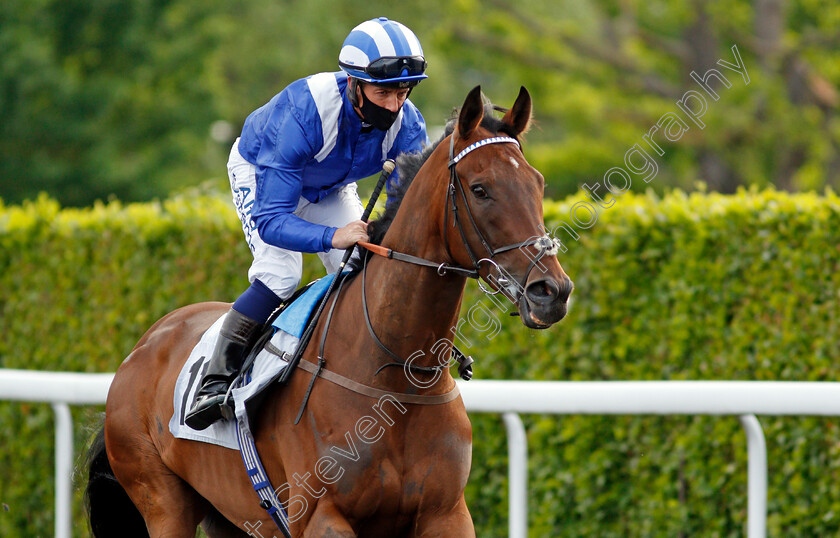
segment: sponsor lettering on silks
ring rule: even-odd
[[[244,186],[233,190],[237,212],[241,218],[243,230],[248,244],[251,251],[254,252],[255,248],[252,242],[252,234],[256,227],[251,217],[254,201],[253,190],[249,187]]]

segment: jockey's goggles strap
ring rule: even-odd
[[[367,67],[357,66],[339,61],[339,66],[344,68],[358,70],[364,72],[374,79],[390,79],[402,76],[419,76],[424,74],[427,64],[423,56],[412,56],[410,57],[382,57],[370,63]]]

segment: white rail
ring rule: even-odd
[[[764,435],[755,415],[799,415],[840,416],[840,383],[830,382],[654,381],[565,382],[491,381],[458,382],[468,411],[502,414],[508,436],[510,505],[509,528],[511,538],[527,537],[527,440],[519,413],[614,415],[672,414],[737,416],[748,435],[748,510],[747,535],[751,538],[762,538],[766,535],[767,463]],[[55,537],[69,538],[71,534],[71,516],[73,444],[72,423],[68,405],[104,404],[114,374],[89,374],[0,369],[0,400],[7,400],[51,403],[56,415],[56,508]]]

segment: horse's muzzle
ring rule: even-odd
[[[520,315],[523,322],[527,327],[537,329],[545,329],[562,319],[567,314],[567,301],[574,287],[572,281],[565,276],[559,281],[550,277],[543,278],[529,282],[520,298],[518,306]]]

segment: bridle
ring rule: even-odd
[[[530,238],[524,241],[494,248],[490,244],[478,226],[470,208],[465,190],[456,170],[456,165],[469,153],[487,145],[501,143],[513,143],[519,147],[519,141],[512,137],[500,136],[483,139],[476,142],[463,149],[458,155],[454,155],[454,142],[455,138],[454,133],[450,135],[449,162],[450,179],[447,189],[446,204],[444,214],[444,247],[448,258],[453,259],[446,232],[451,211],[453,224],[458,230],[464,247],[473,267],[472,269],[446,263],[438,263],[422,258],[363,242],[359,245],[375,254],[409,263],[435,268],[439,276],[444,276],[449,272],[477,280],[480,289],[485,293],[493,295],[503,290],[514,303],[518,302],[530,273],[546,255],[555,256],[559,250],[556,242],[547,234]],[[531,261],[521,281],[510,281],[509,274],[494,258],[500,254],[513,250],[535,245],[538,255],[530,257]],[[466,214],[475,234],[489,256],[479,258],[470,246],[459,211],[457,202],[459,193],[463,203],[463,210]],[[485,262],[495,267],[498,277],[489,276],[494,279],[497,289],[487,288],[482,284],[481,265]]]
[[[447,194],[447,202],[444,215],[444,229],[446,231],[450,208],[453,216],[453,225],[457,227],[464,247],[474,268],[478,284],[483,293],[494,294],[504,289],[513,301],[517,302],[520,294],[524,291],[526,283],[531,271],[545,255],[557,255],[558,247],[548,235],[533,237],[527,240],[493,249],[478,226],[472,214],[465,190],[456,170],[457,163],[472,151],[490,144],[501,143],[512,143],[520,147],[519,141],[512,137],[500,136],[480,140],[467,147],[454,157],[454,132],[450,137],[449,160],[450,179]],[[537,247],[538,255],[532,258],[528,268],[520,282],[511,283],[502,268],[494,259],[498,254],[533,245]],[[479,258],[473,251],[467,238],[460,218],[456,201],[456,189],[463,202],[464,210],[474,231],[489,257]],[[487,262],[495,267],[500,276],[496,280],[498,290],[486,289],[482,284],[482,280],[478,275],[482,262]],[[449,258],[454,259],[449,248],[447,235],[444,231],[444,247]]]
[[[455,169],[458,162],[471,152],[486,145],[500,143],[512,143],[520,146],[515,138],[503,136],[487,138],[474,143],[454,157],[454,132],[450,139],[449,162],[450,177],[444,216],[444,246],[449,259],[454,259],[449,248],[446,231],[451,209],[453,223],[458,229],[464,246],[473,266],[472,269],[444,263],[439,263],[362,241],[358,244],[373,253],[388,258],[436,269],[438,276],[444,276],[449,272],[470,278],[475,278],[483,292],[494,295],[503,290],[511,301],[517,304],[524,291],[524,286],[531,272],[545,255],[556,256],[559,247],[550,236],[546,235],[530,238],[525,241],[514,243],[493,249],[478,226],[473,216],[461,181]],[[532,258],[527,271],[520,282],[511,282],[501,265],[493,259],[498,255],[512,250],[534,245],[538,249],[538,255]],[[391,357],[392,361],[383,365],[377,370],[377,374],[385,368],[391,366],[407,367],[413,371],[426,374],[436,373],[443,366],[425,367],[406,365],[405,361],[383,344],[373,329],[366,301],[366,281],[367,259],[365,256],[362,271],[362,308],[368,331],[379,348]],[[475,233],[488,253],[488,257],[479,258],[470,246],[459,214],[456,191],[460,193],[466,213]],[[497,269],[499,276],[496,280],[497,290],[488,289],[483,286],[480,271],[482,262],[488,262]]]
[[[449,272],[476,279],[483,292],[493,294],[505,290],[506,295],[515,303],[519,301],[530,273],[545,255],[557,255],[558,245],[550,236],[544,235],[493,249],[478,227],[472,214],[464,188],[455,169],[458,162],[471,152],[486,145],[498,143],[515,143],[519,148],[519,143],[515,138],[504,136],[487,138],[474,143],[454,156],[454,133],[450,135],[449,164],[450,176],[444,218],[444,245],[448,258],[454,260],[449,248],[446,231],[448,224],[450,207],[453,215],[453,226],[457,226],[465,249],[473,265],[471,269],[445,263],[438,263],[419,257],[394,251],[384,247],[363,242],[357,244],[373,253],[389,258],[436,269],[437,275],[444,276]],[[334,383],[359,393],[376,397],[382,392],[325,370],[324,350],[329,326],[340,294],[346,279],[341,279],[325,321],[326,325],[322,334],[317,366],[301,360],[296,365],[313,374],[295,422],[299,422],[317,377],[326,376]],[[372,325],[366,299],[366,277],[368,257],[363,256],[362,279],[362,308],[368,331],[378,347],[393,360],[384,364],[376,371],[375,375],[388,367],[397,366],[422,374],[435,374],[449,365],[425,367],[410,364],[384,345],[375,332]],[[504,270],[493,258],[502,253],[528,246],[536,246],[539,255],[533,258],[521,282],[510,282]],[[488,253],[487,258],[478,258],[471,248],[459,216],[456,191],[460,193],[464,208],[475,233]],[[453,389],[444,394],[434,396],[401,394],[401,398],[414,398],[405,402],[434,404],[447,402],[458,396],[457,384]],[[480,272],[482,262],[488,262],[500,271],[496,283],[498,287],[495,291],[486,289],[481,283],[482,279]],[[456,358],[465,368],[471,363],[472,359],[462,355]],[[457,349],[453,346],[453,357]],[[472,377],[471,371],[466,379]]]

